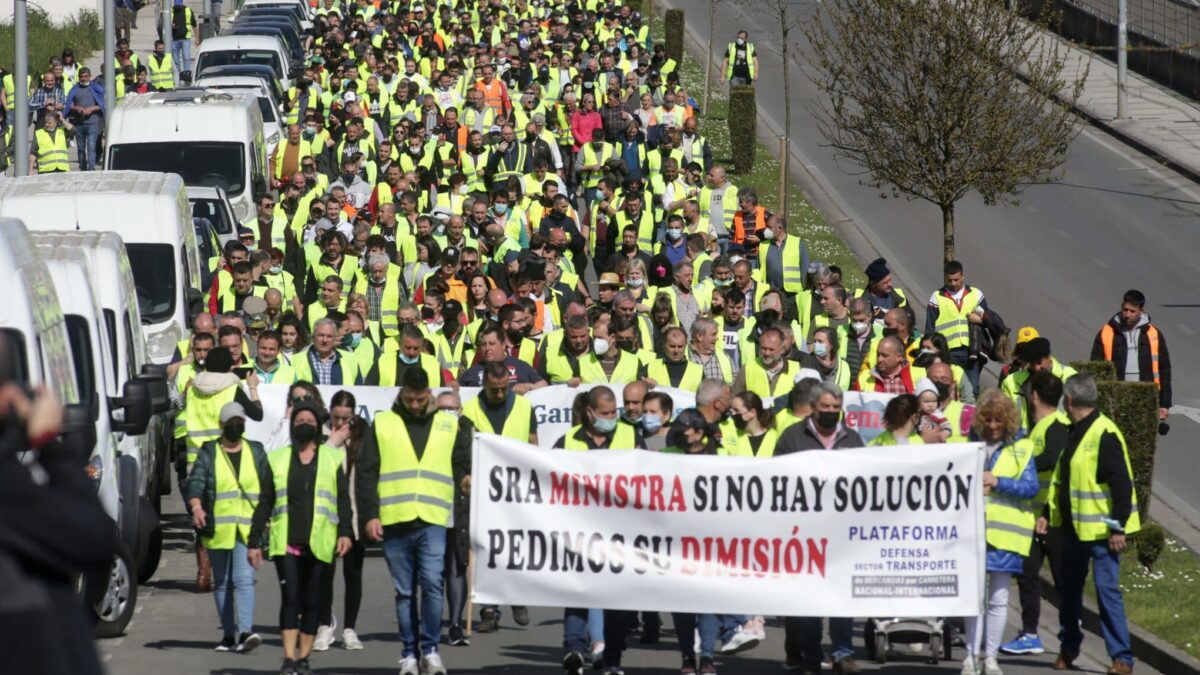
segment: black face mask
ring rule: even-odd
[[[618,340],[616,344],[620,350],[631,353],[634,353],[636,350],[636,340]]]
[[[536,140],[538,135],[534,134],[527,133],[526,135],[526,139],[528,142],[532,142]]]
[[[343,183],[349,184],[353,182],[356,173],[350,172],[343,172],[341,176]]]
[[[509,329],[505,331],[509,340],[514,344],[518,344],[525,336],[523,329]]]
[[[731,418],[736,428],[740,430],[744,430],[748,425],[748,421],[739,415]]]
[[[950,384],[939,383],[935,382],[934,384],[937,391],[939,401],[944,401],[948,399],[950,395]]]
[[[291,436],[293,444],[300,447],[305,446],[317,440],[319,431],[316,425],[306,423],[302,423],[293,426],[291,432]]]
[[[898,329],[886,327],[882,329],[882,337],[898,337],[899,333]]]
[[[222,426],[222,437],[230,443],[238,441],[243,437],[245,426],[244,421],[238,420],[231,420]]]
[[[819,427],[825,429],[832,429],[836,426],[840,418],[840,412],[832,411],[820,411],[815,414],[816,422]]]

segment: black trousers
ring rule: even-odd
[[[274,558],[281,590],[281,601],[279,625],[282,630],[299,629],[302,634],[315,635],[318,627],[320,598],[324,577],[332,575],[332,566],[317,559],[310,551],[307,550],[300,556],[287,554]]]
[[[342,564],[344,588],[344,612],[341,627],[355,629],[358,614],[361,606],[363,569],[365,556],[365,543],[358,540],[352,540],[352,547],[341,560]],[[335,579],[338,559],[334,558],[328,573],[323,578],[320,603],[319,626],[327,626],[332,624]]]
[[[1026,635],[1037,635],[1040,617],[1041,590],[1039,576],[1044,560],[1048,561],[1056,589],[1058,584],[1057,565],[1059,558],[1060,543],[1059,530],[1051,529],[1046,536],[1034,536],[1029,556],[1025,559],[1023,572],[1017,579],[1019,597],[1021,602],[1022,630]]]
[[[626,648],[627,637],[630,631],[637,624],[638,612],[630,610],[614,610],[604,609],[604,631],[605,647],[603,657],[606,666],[620,666],[623,653]]]

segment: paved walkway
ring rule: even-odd
[[[1084,90],[1076,107],[1077,111],[1108,132],[1186,175],[1194,181],[1200,182],[1200,102],[1182,96],[1164,86],[1130,70],[1127,79],[1127,118],[1117,120],[1117,68],[1115,63],[1079,47],[1060,37],[1047,33],[1041,39],[1048,45],[1056,42],[1065,48],[1064,55],[1067,61],[1063,78],[1073,77],[1084,69],[1088,69]]]

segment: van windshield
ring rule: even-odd
[[[180,174],[187,186],[222,187],[230,197],[239,196],[244,190],[245,165],[244,158],[244,144],[233,142],[163,142],[157,143],[114,144],[111,149],[111,169],[122,169],[175,173]]]
[[[269,98],[261,96],[257,98],[264,122],[265,123],[271,123],[276,122],[276,111]]]
[[[278,77],[283,77],[282,66],[278,54],[269,50],[222,50],[206,52],[200,55],[196,67],[196,72],[202,75],[206,69],[217,66],[250,64],[259,65],[265,65],[271,67]]]
[[[126,243],[136,291],[141,317],[143,324],[155,324],[169,319],[174,315],[176,300],[176,284],[174,255],[172,247],[168,244]]]
[[[233,225],[223,202],[216,199],[196,199],[191,199],[193,218],[201,218],[206,219],[219,235],[229,235],[233,233]],[[201,238],[197,235],[198,243]]]

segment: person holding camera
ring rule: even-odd
[[[223,405],[220,411],[221,437],[217,440],[204,443],[200,449],[185,486],[185,497],[192,522],[212,564],[214,597],[224,635],[215,651],[246,653],[261,644],[261,637],[253,631],[255,599],[255,571],[249,562],[247,546],[253,514],[259,499],[261,479],[266,473],[267,458],[261,443],[244,439],[246,411],[235,401]]]

